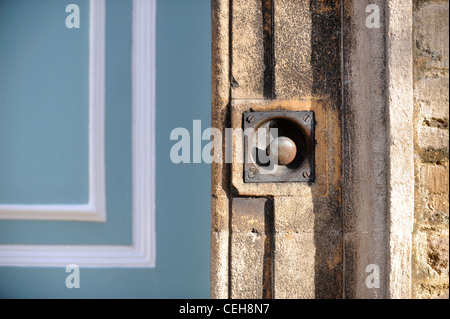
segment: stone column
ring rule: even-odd
[[[410,254],[414,166],[412,142],[412,117],[407,114],[412,106],[412,54],[406,43],[411,40],[410,1],[366,0],[333,1],[291,0],[212,0],[213,70],[212,126],[222,131],[222,163],[212,164],[212,230],[211,297],[216,298],[381,298],[410,296]],[[313,111],[316,123],[315,180],[311,183],[245,183],[243,164],[239,162],[241,140],[238,135],[233,144],[234,162],[226,164],[225,128],[242,129],[243,113],[251,111]],[[376,4],[379,10],[380,27],[368,28],[366,21],[369,4]],[[367,268],[370,264],[378,269],[376,286],[367,285]],[[406,57],[400,60],[400,51]]]

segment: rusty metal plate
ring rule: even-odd
[[[273,112],[244,112],[243,117],[244,139],[244,174],[243,178],[245,183],[287,183],[298,182],[311,183],[315,181],[315,119],[313,111],[275,111]],[[296,155],[293,161],[286,165],[280,165],[272,163],[270,158],[270,141],[275,137],[287,137],[295,143],[296,147]],[[276,134],[271,133],[273,129],[276,129]]]

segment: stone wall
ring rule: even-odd
[[[448,0],[348,0],[343,1],[279,0],[212,0],[213,48],[212,125],[223,132],[227,127],[240,128],[244,112],[253,111],[293,110],[302,111],[316,107],[317,125],[329,124],[325,129],[317,127],[317,145],[318,171],[328,163],[329,180],[325,173],[309,188],[294,184],[286,188],[269,184],[260,187],[243,183],[243,165],[220,163],[212,164],[212,196],[211,297],[216,298],[237,297],[318,298],[448,298],[448,262],[449,170],[448,87],[449,83]],[[375,2],[381,9],[383,23],[379,30],[367,28],[364,20],[367,6]],[[380,285],[371,289],[366,282],[368,264],[380,267]],[[329,69],[337,66],[340,48],[344,64],[342,70]],[[339,46],[340,22],[344,26],[343,47]],[[414,210],[415,215],[412,252],[410,243]],[[320,185],[330,185],[327,192],[319,192]],[[412,73],[414,56],[414,112]],[[333,147],[328,155],[322,150]],[[335,160],[333,156],[341,156],[341,161]],[[414,41],[410,31],[414,28]]]
[[[413,273],[412,282],[413,298],[449,298],[449,292],[449,148],[449,4],[448,0],[414,0],[414,74],[415,146],[415,224],[413,238],[413,246],[412,267]]]

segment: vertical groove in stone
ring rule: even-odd
[[[264,225],[265,229],[264,250],[263,278],[263,291],[262,295],[263,299],[273,299],[274,293],[273,289],[274,289],[273,283],[274,273],[274,208],[272,199],[268,199],[266,203],[265,210],[265,216]]]
[[[232,89],[234,85],[235,87],[235,80],[233,77],[233,0],[228,0],[229,4],[229,12],[228,16],[229,22],[228,28],[229,46],[229,84],[230,82],[229,91],[229,99],[231,102],[232,96]]]
[[[275,98],[275,90],[274,92],[275,84],[275,75],[274,62],[275,64],[274,55],[274,0],[262,0],[263,20],[263,34],[264,56],[264,63],[265,67],[264,74],[264,97],[270,99]]]
[[[340,0],[340,60],[341,92],[341,102],[340,106],[341,114],[345,114],[345,70],[344,42],[346,37],[345,30],[345,13],[344,0]],[[343,230],[342,235],[342,299],[346,299],[346,255],[345,257],[346,249],[345,233]],[[342,207],[345,207],[345,198],[341,190],[340,199],[341,203],[342,218],[342,230],[344,229],[345,223],[345,211]],[[341,115],[341,130],[343,136],[346,131],[346,124],[345,117]],[[341,176],[343,176],[346,169],[346,165],[345,161],[342,161],[341,168]],[[341,140],[341,150],[345,150],[345,136]]]
[[[229,95],[228,100],[230,101],[229,108],[232,100],[233,92],[233,88],[236,82],[233,76],[233,0],[228,0],[229,11],[228,18],[229,22],[228,26],[229,46],[229,84],[230,82],[229,91]],[[229,226],[228,233],[229,235],[227,245],[228,243],[228,270],[227,268],[228,281],[227,298],[230,299],[232,298],[232,199],[230,195],[228,205],[229,203],[228,216]],[[226,115],[222,120],[226,123],[226,127],[231,127],[230,120],[231,110],[229,109]],[[231,187],[231,178],[230,180],[228,185],[224,185],[224,187]],[[231,177],[231,169],[225,172]]]

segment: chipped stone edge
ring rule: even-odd
[[[212,204],[211,211],[211,249],[210,278],[210,297],[213,299],[227,299],[229,294],[229,204],[227,179],[226,175],[227,169],[223,164],[212,163],[211,168],[211,200]],[[229,97],[230,80],[229,27],[229,0],[211,0],[212,67],[212,126],[221,130],[224,128],[224,119],[226,115]]]

